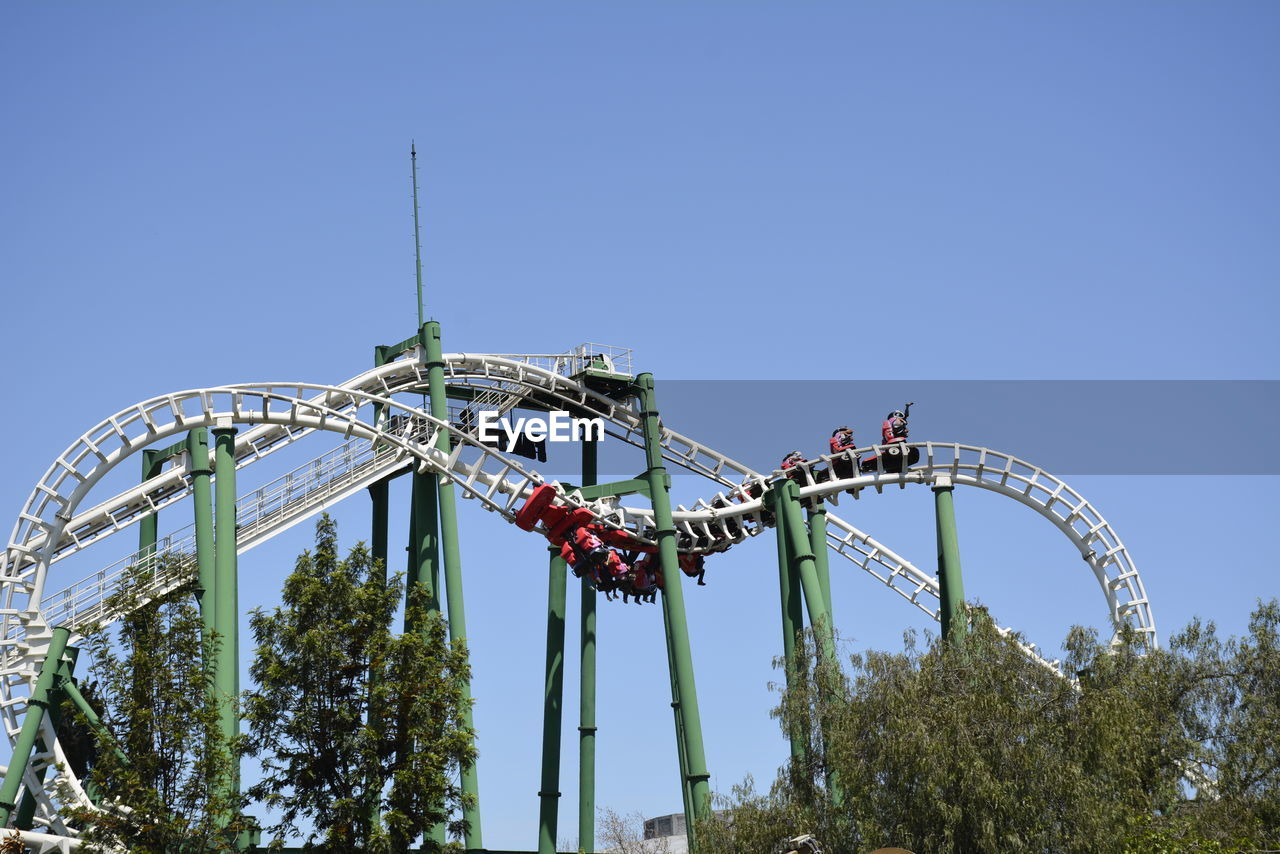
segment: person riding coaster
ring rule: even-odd
[[[553,484],[541,484],[536,488],[516,515],[515,524],[523,530],[532,531],[540,523],[544,525],[547,537],[553,546],[559,546],[561,556],[577,578],[586,570],[588,580],[610,600],[617,591],[635,596],[638,601],[654,601],[656,590],[661,589],[662,574],[655,554],[657,546],[637,541],[628,531],[609,528],[596,522],[594,514],[585,507],[574,508],[553,504],[557,491]],[[682,553],[679,562],[686,573],[697,577],[699,585],[705,586],[701,555],[692,564],[698,568],[691,572],[685,568],[687,560],[696,556]],[[636,556],[644,553],[645,584],[636,585]],[[627,559],[621,556],[618,549],[627,550]]]
[[[836,479],[841,480],[854,477],[856,465],[849,452],[855,448],[854,435],[852,429],[847,426],[840,426],[833,431],[829,443],[829,447],[832,457],[830,465],[830,475]]]
[[[783,458],[780,467],[784,472],[808,461],[798,450],[794,450]]]
[[[908,402],[903,409],[891,411],[882,424],[882,444],[888,446],[879,454],[864,458],[860,462],[859,467],[862,472],[873,472],[881,470],[892,473],[899,473],[919,461],[919,448],[894,447],[907,444],[909,432],[908,420],[913,402]]]
[[[626,602],[628,593],[635,598],[636,604],[651,603],[656,602],[657,586],[656,579],[653,573],[653,566],[656,562],[653,554],[646,554],[636,560],[635,553],[629,553],[632,570],[622,582],[623,598]]]
[[[679,557],[679,565],[681,570],[686,576],[697,579],[697,586],[707,586],[704,580],[705,574],[705,557],[700,554],[681,554]]]

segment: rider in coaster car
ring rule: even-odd
[[[611,552],[588,526],[580,525],[567,532],[559,553],[572,570],[575,577],[580,577],[584,567],[588,570],[590,578],[598,582],[601,577],[601,569],[608,566]]]
[[[628,575],[630,568],[616,551],[609,549],[605,555],[603,566],[605,571],[613,580],[620,580]]]
[[[571,538],[575,545],[583,554],[596,559],[603,559],[603,554],[605,547],[599,537],[587,526],[581,526],[572,531]]]
[[[692,578],[697,578],[697,582],[698,586],[707,586],[704,580],[705,572],[705,559],[703,555],[687,554],[683,554],[679,556],[679,565],[683,573]]]
[[[808,463],[807,459],[798,451],[793,451],[784,458],[781,464],[781,469],[787,472],[787,477],[799,485],[803,485],[805,481],[803,474],[796,468],[801,464]],[[808,499],[802,501],[807,506]]]
[[[657,584],[653,570],[656,560],[653,555],[645,555],[642,559],[636,562],[633,569],[634,587],[637,601],[646,601],[652,603],[656,600]]]
[[[912,403],[907,403],[904,410],[895,410],[889,413],[882,425],[882,440],[883,444],[905,443],[909,435],[908,420]]]
[[[578,554],[571,541],[566,540],[561,544],[560,551],[560,556],[570,568],[575,577],[581,577],[581,569],[577,566],[578,560]]]
[[[855,447],[854,436],[853,431],[847,426],[841,426],[834,430],[829,441],[830,453],[837,454],[851,449]]]
[[[835,455],[840,455],[855,448],[855,444],[853,431],[847,426],[841,426],[834,430],[829,441],[830,454]],[[832,475],[839,479],[850,478],[854,473],[854,462],[847,456],[835,456],[831,461],[830,467]]]
[[[807,459],[798,450],[794,450],[784,457],[780,466],[781,470],[787,470],[792,468],[799,464],[807,462]]]

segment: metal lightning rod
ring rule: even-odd
[[[411,169],[413,196],[413,211],[415,246],[418,325],[420,329],[424,321],[424,313],[422,283],[421,245],[420,238],[418,188],[416,176],[416,148],[414,143],[411,139]]]

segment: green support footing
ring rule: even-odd
[[[562,720],[566,590],[566,564],[559,554],[559,550],[553,546],[550,550],[544,695],[541,781],[539,794],[540,802],[538,839],[538,854],[555,854],[558,818],[561,734]]]
[[[62,626],[54,629],[41,670],[33,688],[14,749],[0,788],[0,828],[7,826],[15,808],[26,768],[38,738],[44,716],[49,709],[51,692],[55,686],[57,674],[70,637],[70,631]]]
[[[451,482],[437,480],[438,500],[450,637],[452,642],[466,642],[466,628],[455,493]],[[431,415],[439,421],[448,423],[448,415],[440,325],[434,320],[421,325],[419,334],[428,375]],[[468,826],[464,841],[468,849],[483,849],[477,767],[473,764],[462,769],[461,785],[464,795],[469,795],[472,805],[464,810],[463,817]],[[469,679],[461,685],[466,703],[462,723],[469,729],[474,727],[471,706],[471,687]],[[447,454],[451,450],[448,432],[441,431],[435,447]]]
[[[578,828],[579,848],[582,854],[593,854],[595,837],[595,780],[596,718],[596,670],[597,636],[596,590],[584,576],[581,580],[580,677],[579,770]],[[596,441],[583,441],[582,446],[582,483],[585,488],[596,484],[598,477],[598,447]]]
[[[685,810],[690,851],[696,851],[696,820],[710,815],[709,773],[707,769],[682,587],[683,573],[679,570],[675,528],[672,515],[667,474],[662,460],[661,431],[652,374],[644,373],[636,377],[635,387],[639,398],[646,457],[646,478],[649,482],[660,565],[664,577],[663,600],[671,662],[674,670],[676,691],[672,702],[677,704],[677,722],[684,733],[677,732],[678,744],[683,746],[684,766],[682,783],[690,790],[690,802]]]
[[[939,582],[940,588],[940,613],[943,637],[949,639],[968,631],[963,611],[964,605],[964,593],[953,500],[953,486],[949,477],[939,477],[932,489],[935,497],[935,508]]]
[[[239,620],[238,601],[235,442],[236,428],[229,425],[220,425],[213,431],[215,439],[214,474],[215,510],[215,560],[213,594],[217,652],[215,656],[214,689],[219,706],[220,732],[229,742],[239,736],[240,728],[239,705]],[[237,801],[240,793],[239,771],[237,766],[232,768],[228,779],[217,781],[216,790],[229,803]],[[226,816],[226,823],[230,823],[234,816]]]

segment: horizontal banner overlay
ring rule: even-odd
[[[1179,474],[1280,475],[1280,455],[1268,439],[1280,435],[1280,380],[1173,381],[1099,381],[659,380],[656,389],[663,425],[760,471],[773,471],[792,450],[811,460],[829,452],[829,440],[835,428],[849,426],[858,447],[879,443],[885,418],[911,401],[908,441],[952,442],[986,447],[1014,456],[1054,474],[1174,475]],[[632,449],[607,441],[600,451],[601,477],[632,476],[644,463]],[[564,444],[548,449],[548,463],[537,467],[546,472],[576,472],[579,446]]]

